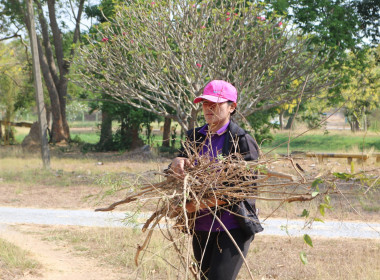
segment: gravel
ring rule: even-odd
[[[124,212],[96,212],[89,210],[70,210],[48,209],[18,208],[0,207],[0,229],[9,224],[30,224],[80,226],[101,227],[141,227],[143,222],[149,217],[149,213],[139,214],[132,217],[132,213]],[[380,239],[380,223],[351,222],[337,221],[314,222],[311,226],[305,226],[305,220],[268,219],[263,223],[264,231],[259,235],[294,236],[301,236],[304,234],[308,234],[314,237],[339,238],[359,238]],[[132,222],[137,219],[139,222]]]

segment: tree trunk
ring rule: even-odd
[[[106,150],[108,149],[106,148],[111,146],[113,141],[112,136],[112,116],[103,108],[102,112],[102,116],[101,131],[99,143],[97,144],[102,150]]]
[[[139,136],[139,126],[137,125],[133,125],[130,129],[129,135],[130,134],[132,138],[131,147],[131,149],[135,149],[140,147],[144,145],[144,143]]]
[[[13,117],[13,106],[7,106],[5,114],[5,119],[6,123],[4,127],[4,143],[6,144],[10,144],[13,142],[14,138],[14,133],[12,127],[10,123],[12,121]]]
[[[192,129],[196,127],[197,121],[198,111],[194,109],[192,109],[191,114],[191,119],[189,120],[187,129]]]
[[[59,103],[61,118],[61,123],[64,137],[67,142],[70,138],[69,128],[66,117],[66,110],[67,88],[68,82],[66,76],[69,71],[69,62],[65,59],[63,49],[63,41],[61,32],[58,25],[55,11],[55,0],[48,0],[47,2],[49,14],[50,24],[53,40],[54,45],[55,55],[57,61],[59,72],[59,83],[55,85],[58,93]]]
[[[290,129],[295,127],[295,122],[294,115],[291,115],[289,118],[285,127],[285,129],[289,130]]]
[[[63,48],[63,43],[62,34],[57,22],[57,18],[55,6],[57,0],[49,0],[46,2],[48,7],[48,14],[51,31],[50,33],[48,23],[44,15],[42,4],[40,0],[34,0],[38,8],[38,16],[40,24],[43,44],[39,43],[41,66],[44,78],[49,94],[53,114],[52,119],[52,136],[51,141],[55,142],[68,141],[70,140],[70,133],[66,115],[67,88],[68,84],[67,74],[69,73],[71,58],[65,59]],[[84,0],[79,0],[78,14],[74,16],[76,24],[74,32],[73,42],[74,44],[79,40],[80,32],[80,26],[81,16],[83,12],[84,4]],[[74,48],[72,48],[69,56],[74,56]],[[49,42],[52,37],[54,49]]]
[[[0,119],[0,143],[1,145],[2,137],[2,124]]]
[[[60,117],[54,118],[54,113],[53,115],[53,119],[51,131],[51,137],[50,142],[55,143],[57,143],[68,140],[65,136],[64,138],[65,133],[63,127],[62,119]],[[54,111],[55,109],[53,108],[52,110]]]
[[[48,34],[47,30],[43,30],[42,35],[42,39],[45,48],[44,49],[41,42],[42,41],[38,39],[39,58],[41,67],[41,71],[43,75],[46,87],[48,91],[50,99],[52,115],[52,122],[51,137],[50,142],[57,143],[63,141],[69,141],[70,137],[68,127],[65,128],[64,125],[67,125],[67,121],[62,114],[61,106],[60,101],[61,97],[60,96],[59,87],[57,87],[57,83],[60,84],[60,79],[57,80],[57,75],[55,71],[55,67],[56,66],[52,65],[51,59],[52,58],[48,59],[52,53],[51,45],[46,41],[49,41],[49,38],[45,38]],[[46,26],[46,21],[44,17],[40,14],[39,19],[41,26]],[[66,86],[67,89],[67,83]]]
[[[48,129],[51,129],[51,107],[45,104],[46,112],[46,120]]]
[[[279,115],[280,128],[281,132],[284,128],[283,123],[283,117],[284,113],[281,109],[281,111]]]
[[[62,124],[66,139],[69,140],[70,138],[70,134],[68,122],[67,123],[66,107],[68,81],[66,77],[66,75],[70,72],[67,70],[68,71],[65,70],[60,82],[59,89],[59,97],[60,101],[59,103],[61,112]]]
[[[165,117],[163,133],[163,139],[162,146],[165,147],[169,147],[170,145],[170,139],[171,119],[166,117]]]
[[[9,122],[8,120],[8,122],[4,127],[4,144],[8,145],[12,143],[14,139],[14,134],[11,126]]]
[[[351,123],[350,121],[351,130],[352,132],[356,132],[360,130],[360,126],[359,122],[355,116],[353,114],[352,119]]]
[[[173,126],[171,130],[171,147],[174,148],[175,148],[175,146],[177,135],[177,125],[175,126]]]
[[[38,40],[39,52],[39,57],[41,68],[42,73],[44,78],[45,84],[49,94],[51,106],[52,118],[51,138],[50,141],[56,143],[63,141],[68,141],[70,136],[66,134],[63,125],[60,102],[59,99],[59,94],[56,87],[50,70],[47,62],[46,57],[43,53],[42,46],[40,40]]]
[[[139,125],[135,124],[132,125],[128,124],[128,120],[124,119],[121,120],[120,131],[121,143],[120,143],[123,148],[130,149],[134,149],[142,146],[144,143],[139,137]]]

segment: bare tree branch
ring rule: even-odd
[[[1,38],[0,37],[0,41],[3,41],[8,40],[13,38],[17,38],[17,37],[21,38],[21,34],[20,36],[17,32],[15,34]]]

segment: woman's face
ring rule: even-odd
[[[215,103],[207,100],[202,101],[203,113],[206,121],[209,125],[211,128],[213,132],[215,132],[220,128],[226,124],[227,124],[230,118],[230,114],[234,111],[236,107],[236,103],[228,104],[228,102],[219,103]]]

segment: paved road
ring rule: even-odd
[[[47,209],[19,208],[14,208],[0,207],[0,228],[8,224],[33,224],[56,225],[91,226],[100,227],[105,227],[142,226],[141,224],[129,223],[122,220],[127,217],[128,213],[114,212],[96,212],[88,210],[69,210]],[[341,238],[363,238],[380,239],[380,223],[344,222],[338,222],[326,221],[325,223],[315,222],[311,228],[304,228],[304,220],[268,219],[263,225],[265,229],[261,234],[268,235],[287,236],[285,235],[296,236],[300,236],[306,233],[314,237]],[[147,215],[139,214],[142,221],[146,220]]]

